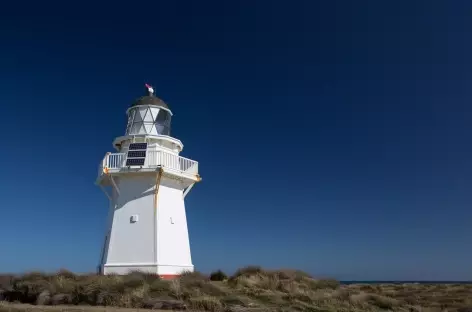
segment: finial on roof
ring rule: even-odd
[[[164,108],[169,109],[169,108],[165,102],[161,99],[156,96],[155,96],[153,87],[149,84],[145,82],[145,86],[147,93],[147,94],[142,96],[135,100],[131,106],[148,105],[159,106]]]
[[[148,95],[150,96],[154,96],[154,90],[151,85],[150,85],[146,83],[145,86],[146,87],[148,91]]]

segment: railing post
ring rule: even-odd
[[[109,156],[111,153],[109,152],[107,153],[106,154],[104,158],[104,167],[109,167]]]

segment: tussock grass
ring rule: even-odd
[[[251,311],[350,311],[354,312],[369,311],[447,311],[472,312],[472,285],[460,284],[402,284],[342,285],[337,281],[329,279],[317,279],[304,272],[293,270],[266,270],[257,266],[249,266],[238,270],[229,277],[219,269],[208,276],[198,272],[186,272],[175,280],[162,280],[158,276],[137,271],[124,275],[77,275],[66,270],[61,270],[53,275],[39,272],[29,272],[19,276],[9,275],[0,276],[0,312],[4,312],[7,306],[10,312],[21,311],[22,307],[4,302],[17,302],[31,304],[35,307],[46,309],[67,305],[67,310],[76,309],[84,310],[86,306],[108,307],[107,309],[127,308],[136,309],[163,309],[222,312]]]
[[[211,311],[214,312],[223,311],[224,306],[218,298],[209,296],[204,296],[200,297],[190,298],[189,303],[190,301],[190,307],[195,310]]]

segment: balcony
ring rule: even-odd
[[[117,174],[133,172],[155,172],[160,167],[167,173],[198,181],[200,179],[198,173],[198,162],[164,151],[147,151],[144,166],[126,166],[126,153],[108,153],[104,158],[99,167],[98,178],[100,180],[106,172],[111,174],[115,173]]]

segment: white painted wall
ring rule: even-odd
[[[154,209],[155,188],[157,172],[155,174],[125,175],[115,179],[121,194],[114,194],[110,217],[110,236],[107,250],[104,257],[104,274],[111,273],[124,274],[130,270],[137,269],[162,274],[178,274],[185,270],[194,271],[191,259],[189,240],[184,200],[182,195],[183,185],[176,180],[162,176],[158,194],[157,210]],[[138,221],[133,223],[129,220],[134,215],[138,215]]]
[[[109,252],[108,252],[107,263],[154,263],[154,213],[153,206],[155,179],[150,175],[146,176],[132,176],[115,179],[121,194],[115,197],[115,207],[111,231]],[[139,219],[136,223],[129,222],[132,215],[138,215]]]
[[[174,180],[163,178],[159,191],[158,214],[158,263],[162,265],[171,265],[188,266],[192,264],[190,250],[188,231],[185,208],[183,196],[183,190],[179,184]]]

